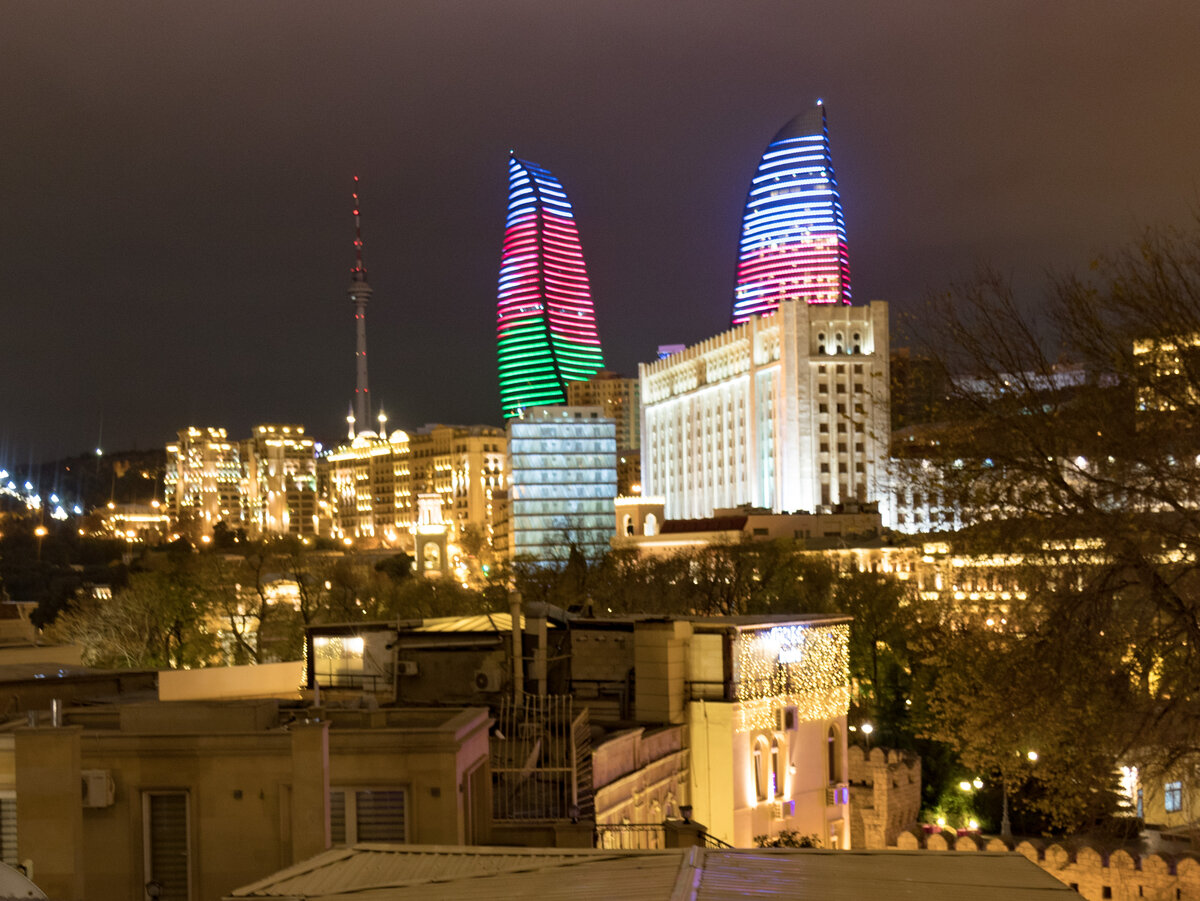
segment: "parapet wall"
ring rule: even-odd
[[[1123,850],[1107,852],[1085,843],[1045,843],[1038,840],[1024,840],[1013,844],[999,838],[986,838],[974,835],[958,835],[948,831],[926,835],[921,829],[913,828],[900,832],[895,846],[903,850],[929,850],[971,852],[1020,853],[1090,901],[1149,899],[1160,901],[1200,901],[1200,859],[1190,855],[1149,854],[1139,855]]]
[[[875,748],[869,751],[857,746],[849,746],[848,751],[848,780],[850,793],[851,847],[855,849],[883,849],[895,845],[902,831],[917,822],[921,803],[921,766],[919,756],[898,751]]]

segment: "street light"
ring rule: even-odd
[[[1002,804],[1001,836],[1005,838],[1011,838],[1012,834],[1009,816],[1008,797],[1008,783],[1004,773],[1002,772],[1003,797]],[[1029,750],[1025,756],[1032,764],[1037,761],[1039,756],[1035,750]],[[1018,751],[1016,756],[1020,757],[1020,752]]]
[[[866,746],[869,751],[870,745],[870,737],[873,731],[873,725],[869,723],[863,723],[861,726],[861,730],[866,737]]]

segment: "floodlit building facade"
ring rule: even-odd
[[[757,316],[721,334],[661,360],[640,365],[642,405],[642,494],[664,498],[667,519],[697,519],[711,516],[714,509],[748,505],[777,512],[813,511],[841,503],[878,501],[885,522],[889,522],[887,480],[890,433],[889,409],[888,306],[879,300],[865,306],[819,305],[787,300],[770,316]]]
[[[403,543],[414,521],[415,514],[412,499],[408,434],[400,429],[381,436],[371,431],[360,431],[349,442],[328,451],[322,460],[322,533],[340,539],[377,541],[389,544]]]
[[[436,495],[442,499],[442,517],[449,528],[449,539],[456,543],[471,529],[489,545],[493,539],[495,512],[493,494],[503,487],[506,452],[505,430],[491,426],[436,425],[426,426],[412,433],[397,430],[382,435],[361,430],[348,443],[332,449],[323,458],[322,534],[386,546],[411,547],[412,531],[417,523],[417,498],[421,495]]]
[[[166,505],[181,531],[196,531],[201,535],[211,535],[213,526],[220,522],[240,524],[242,471],[239,444],[230,441],[224,428],[209,427],[203,428],[189,427],[178,432],[177,441],[166,446],[167,461],[164,482]]]
[[[494,527],[493,493],[503,487],[506,447],[505,429],[492,426],[459,426],[439,424],[423,427],[409,436],[409,468],[411,475],[413,496],[424,493],[436,493],[442,498],[444,518],[450,526],[452,539],[460,540],[468,528],[490,543]]]
[[[251,438],[241,441],[240,455],[243,465],[243,475],[241,487],[242,517],[251,538],[267,534],[313,535],[317,533],[316,457],[312,438],[306,435],[304,426],[293,424],[265,424],[254,427]]]
[[[604,417],[601,407],[534,407],[508,423],[509,480],[508,521],[510,559],[541,565],[564,565],[573,546],[589,558],[601,557],[609,550],[617,485],[615,422]]]
[[[498,289],[497,340],[500,392],[504,417],[518,416],[523,409],[534,406],[565,403],[567,383],[586,379],[604,366],[594,315],[588,276],[572,207],[560,182],[545,168],[513,156],[509,160],[509,200]]]
[[[843,617],[637,617],[572,621],[570,630],[572,691],[576,704],[589,707],[592,722],[603,724],[617,721],[684,726],[689,757],[686,783],[673,786],[667,800],[693,806],[693,816],[711,835],[737,846],[752,846],[755,835],[775,835],[786,829],[819,836],[825,848],[849,848],[846,719],[849,697],[848,655],[849,621]],[[635,684],[630,705],[628,683]]]
[[[177,441],[166,446],[165,510],[179,531],[209,536],[218,521],[235,528],[244,528],[252,539],[266,535],[313,535],[318,529],[316,454],[313,440],[305,434],[304,426],[296,424],[263,424],[255,427],[249,440],[231,441],[225,428],[189,428],[179,431]]]

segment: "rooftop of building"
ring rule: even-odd
[[[655,851],[419,846],[361,844],[329,851],[231,893],[226,899],[267,898],[312,901],[434,901],[475,897],[519,901],[535,896],[540,901],[576,901],[580,898],[618,897],[628,901],[729,901],[750,898],[835,899],[896,899],[1004,901],[1078,897],[1071,889],[1021,856],[900,851],[732,850],[697,847]]]

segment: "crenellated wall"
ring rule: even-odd
[[[860,746],[849,746],[847,780],[850,793],[850,809],[851,847],[855,849],[883,849],[894,845],[903,830],[917,822],[921,804],[921,765],[919,756],[898,751],[875,748],[868,752]]]
[[[1014,845],[1001,839],[970,835],[959,836],[949,831],[927,835],[917,827],[899,833],[896,844],[900,850],[914,850],[1019,853],[1077,891],[1087,901],[1150,899],[1154,901],[1200,901],[1200,859],[1193,856],[1158,854],[1137,855],[1124,850],[1106,851],[1084,843],[1047,843],[1037,840],[1022,840]]]

